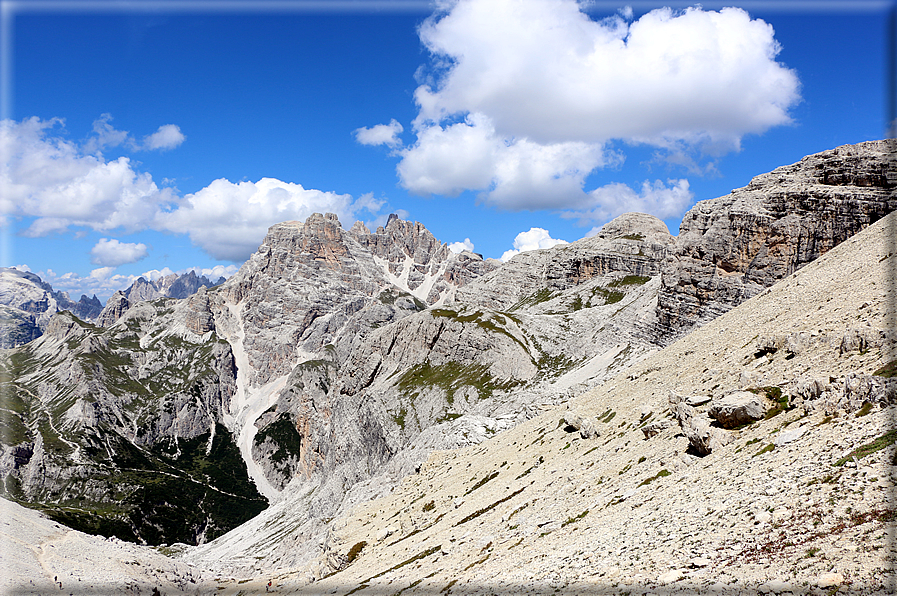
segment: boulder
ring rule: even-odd
[[[685,436],[689,442],[690,448],[696,455],[703,456],[709,455],[713,450],[721,447],[731,442],[731,436],[724,430],[712,427],[708,419],[697,415],[695,409],[685,403],[681,403],[676,406],[676,417]]]
[[[645,426],[641,429],[644,434],[646,439],[649,439],[657,435],[665,429],[669,427],[670,425],[669,421],[665,420],[658,420]]]
[[[722,426],[729,429],[744,425],[763,418],[767,411],[766,399],[752,392],[744,391],[736,391],[714,401],[707,413]]]
[[[595,438],[601,435],[600,434],[596,427],[595,422],[593,418],[584,416],[578,413],[572,413],[567,415],[564,419],[566,425],[579,432],[581,437],[585,439]]]

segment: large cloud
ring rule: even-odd
[[[196,193],[187,195],[173,211],[159,213],[154,227],[172,232],[189,234],[191,240],[217,259],[239,261],[245,260],[260,244],[268,227],[275,223],[288,220],[303,220],[315,212],[332,212],[337,214],[342,222],[347,223],[356,220],[356,214],[364,210],[374,214],[383,203],[374,199],[370,195],[365,195],[356,200],[348,195],[303,188],[301,185],[270,178],[263,178],[256,183],[247,181],[236,183],[223,179],[216,180]]]
[[[106,162],[101,156],[85,154],[81,147],[54,134],[62,123],[59,119],[43,120],[32,118],[19,122],[0,120],[0,154],[4,156],[0,179],[0,208],[5,214],[36,217],[24,234],[35,237],[81,225],[101,232],[119,228],[129,233],[143,228],[153,218],[160,205],[174,198],[170,189],[159,189],[149,174],[136,172],[127,156]]]
[[[195,193],[180,198],[171,188],[159,188],[149,174],[138,172],[126,156],[107,162],[99,152],[103,147],[127,144],[127,134],[115,130],[109,122],[111,117],[104,114],[94,125],[94,133],[82,146],[62,138],[62,120],[32,118],[19,122],[0,120],[0,153],[4,157],[0,175],[0,213],[9,216],[34,218],[23,234],[36,237],[80,227],[103,232],[118,230],[128,233],[145,229],[188,234],[193,242],[216,259],[243,261],[259,246],[268,227],[280,221],[307,218],[312,212],[334,212],[348,225],[365,211],[374,217],[384,202],[367,195],[354,199],[349,195],[320,191],[270,178],[252,182],[233,183],[222,178]],[[138,256],[140,245],[114,245],[104,239],[92,252],[95,264],[123,264]],[[175,125],[165,125],[144,140],[144,144],[159,148],[172,147],[184,138]]]
[[[430,78],[414,92],[420,112],[414,123],[417,142],[403,150],[398,172],[402,185],[418,194],[454,194],[466,189],[483,191],[485,200],[509,209],[550,208],[578,208],[588,201],[581,187],[587,174],[620,158],[607,155],[608,142],[645,143],[678,153],[695,149],[716,155],[739,148],[741,137],[790,122],[788,111],[799,99],[797,75],[774,60],[780,49],[771,26],[734,7],[715,12],[693,8],[680,12],[659,8],[630,23],[620,16],[598,22],[589,19],[574,0],[458,0],[426,21],[420,29],[420,38],[433,57]]]
[[[91,251],[91,261],[95,264],[107,267],[117,267],[124,264],[136,262],[146,257],[148,254],[147,246],[142,243],[123,243],[116,239],[101,238]]]

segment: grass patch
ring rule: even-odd
[[[508,309],[511,312],[527,307],[551,300],[554,296],[555,292],[548,288],[543,288],[519,300]]]
[[[562,528],[568,525],[576,522],[584,518],[589,512],[589,510],[585,510],[575,517],[571,517],[564,521],[561,525]]]
[[[620,279],[610,282],[606,287],[617,287],[637,285],[642,285],[650,281],[650,277],[646,276],[628,275]]]
[[[455,526],[461,525],[486,513],[506,501],[521,493],[526,487],[520,489],[486,507],[480,509],[464,518],[455,524]]]
[[[880,368],[873,372],[873,376],[878,376],[882,377],[889,378],[897,376],[897,360],[894,360],[884,365]]]
[[[873,404],[870,402],[866,402],[858,412],[856,413],[856,417],[862,417],[867,415],[871,412],[873,408]]]
[[[759,451],[752,455],[752,457],[756,457],[761,455],[772,451],[775,449],[775,445],[771,443],[764,447]]]
[[[835,462],[834,466],[842,466],[848,461],[853,458],[860,459],[866,456],[881,450],[897,442],[897,430],[891,430],[870,442],[855,449],[851,453]]]
[[[672,475],[668,470],[662,469],[654,476],[646,479],[641,482],[638,486],[642,486],[647,485],[659,478],[660,478]]]
[[[447,403],[453,404],[456,391],[464,387],[473,387],[477,392],[480,399],[488,398],[496,391],[506,391],[520,384],[517,379],[496,380],[489,371],[489,365],[483,364],[463,364],[456,362],[449,362],[439,365],[433,365],[428,361],[412,367],[401,375],[396,382],[395,386],[411,395],[413,400],[424,389],[430,387],[438,387],[445,392]]]
[[[469,495],[471,493],[484,485],[488,482],[497,477],[500,474],[496,471],[491,474],[486,476],[475,484],[466,492],[465,492],[463,496]]]

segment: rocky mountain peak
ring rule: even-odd
[[[602,239],[609,240],[624,239],[644,241],[650,243],[664,245],[668,245],[674,242],[674,238],[670,233],[665,223],[657,217],[648,214],[631,212],[623,214],[604,225],[595,236]]]

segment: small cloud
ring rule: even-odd
[[[22,264],[20,265],[16,265],[12,266],[12,268],[23,272],[30,272],[32,271],[30,267],[26,264]]]
[[[177,125],[171,124],[161,125],[155,133],[144,137],[141,148],[145,150],[167,150],[172,149],[180,145],[187,138],[182,133]]]
[[[90,274],[90,278],[99,281],[106,281],[110,276],[116,267],[107,266],[92,270]]]
[[[389,124],[379,124],[370,128],[364,127],[355,130],[354,132],[357,142],[363,145],[379,145],[384,144],[390,147],[397,147],[402,145],[402,141],[398,136],[404,130],[401,124],[393,118]]]
[[[110,113],[104,113],[98,119],[94,121],[92,126],[93,134],[86,142],[84,146],[85,152],[90,153],[100,152],[104,147],[114,147],[133,142],[129,137],[128,131],[120,131],[114,128],[110,123],[113,118]]]
[[[463,242],[455,242],[448,245],[448,247],[452,252],[457,254],[462,252],[466,250],[467,251],[473,252],[474,248],[474,245],[469,238],[465,238]]]
[[[124,264],[136,262],[144,258],[148,255],[147,246],[142,243],[123,243],[115,239],[101,238],[91,251],[91,262],[97,265],[114,268]]]
[[[527,231],[519,233],[516,237],[513,243],[514,249],[505,251],[501,257],[501,261],[508,261],[514,256],[520,253],[532,250],[549,248],[561,244],[567,244],[568,241],[552,238],[547,230],[534,227]]]

